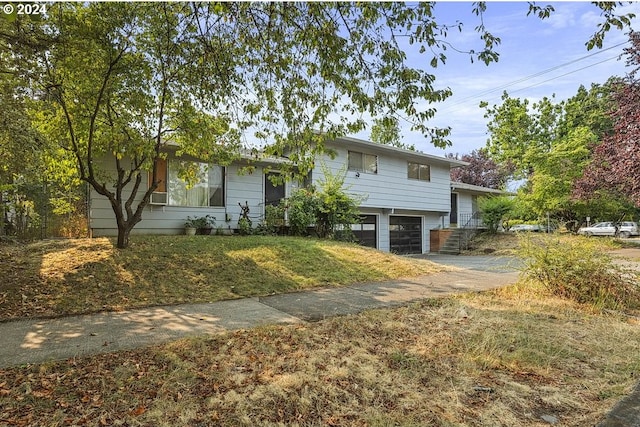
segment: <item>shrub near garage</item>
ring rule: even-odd
[[[640,309],[640,289],[638,285],[638,272],[624,268],[613,263],[612,259],[597,242],[582,239],[569,241],[545,236],[525,236],[520,237],[518,254],[524,262],[522,273],[524,277],[542,285],[553,294],[601,309]]]

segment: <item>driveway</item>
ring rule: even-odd
[[[517,272],[522,265],[522,261],[515,257],[511,256],[494,256],[488,255],[474,256],[456,255],[434,254],[427,254],[416,256],[416,258],[426,259],[435,263],[471,270],[495,273],[510,273]]]

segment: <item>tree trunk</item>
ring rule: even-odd
[[[117,248],[121,249],[125,249],[128,247],[129,243],[129,237],[132,227],[129,227],[128,224],[123,226],[119,225],[118,227],[117,244]]]

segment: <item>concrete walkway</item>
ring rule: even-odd
[[[338,288],[325,288],[272,296],[224,301],[207,304],[192,304],[169,306],[48,319],[30,319],[0,323],[0,334],[2,341],[0,348],[0,368],[26,364],[57,360],[135,348],[168,341],[183,337],[217,333],[267,324],[290,324],[308,321],[315,321],[334,316],[357,313],[368,309],[395,306],[426,298],[442,296],[457,292],[482,291],[507,285],[517,280],[517,272],[507,268],[490,272],[473,269],[455,269],[451,271],[404,280],[360,284]],[[444,258],[435,262],[447,263]]]
[[[483,291],[508,285],[517,280],[517,261],[508,257],[427,255],[428,260],[452,267],[452,271],[403,280],[360,284],[339,288],[326,288],[280,295],[217,302],[208,304],[196,304],[156,307],[112,313],[102,313],[53,319],[32,319],[0,323],[0,335],[2,342],[0,349],[0,368],[58,360],[136,348],[160,343],[184,337],[218,333],[268,324],[293,324],[308,321],[315,321],[334,316],[352,314],[368,309],[397,306],[423,299],[450,295],[454,293]],[[640,427],[640,384],[633,393],[621,401],[597,427]]]

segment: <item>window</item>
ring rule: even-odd
[[[416,163],[408,162],[408,178],[413,179],[425,181],[430,181],[430,165]]]
[[[163,160],[158,161],[158,180],[162,181],[152,196],[152,200],[160,201],[160,196],[164,194],[164,204],[176,206],[201,207],[210,206],[224,206],[224,167],[191,161],[186,161],[175,159],[171,159],[167,161]],[[189,176],[189,183],[184,177]]]
[[[151,195],[150,203],[154,204],[167,205],[167,189],[166,185],[167,181],[167,160],[160,158],[156,160],[156,177],[158,184],[157,188],[155,190]],[[153,171],[149,171],[148,176],[148,182],[150,186],[153,180]]]
[[[366,154],[365,153],[349,151],[348,154],[348,169],[353,171],[364,172],[368,173],[377,174],[378,170],[378,159],[376,155]]]
[[[277,206],[284,197],[285,199],[285,187],[284,182],[278,182],[278,178],[280,174],[276,172],[268,172],[265,176],[265,184],[264,191],[265,201],[265,205]],[[277,184],[273,184],[272,177],[276,180]]]

